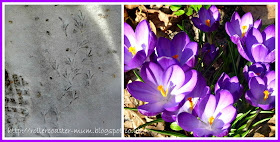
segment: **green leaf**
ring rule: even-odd
[[[171,136],[182,137],[188,137],[185,135],[180,133],[169,131],[156,130],[152,129],[146,129],[153,132],[157,132],[157,133]]]
[[[271,113],[275,113],[275,111],[260,111],[260,113],[266,113],[264,114]],[[254,111],[249,114],[254,114],[258,111]]]
[[[250,131],[251,130],[248,130],[240,135],[243,137],[245,137]]]
[[[170,8],[172,11],[176,11],[180,9],[182,6],[183,5],[171,5]]]
[[[124,109],[132,110],[135,111],[139,111],[137,110],[139,109],[135,108],[124,107]]]
[[[240,134],[238,134],[233,137],[240,137]]]
[[[142,82],[144,82],[140,75],[135,71],[137,70],[133,70],[134,73],[138,79]]]
[[[233,128],[237,122],[245,117],[246,115],[252,111],[253,110],[251,110],[247,111],[245,114],[241,114],[239,113],[236,118],[232,125]]]
[[[193,9],[190,7],[186,9],[186,15],[189,16],[193,14]]]
[[[165,121],[161,118],[159,118],[153,121],[149,122],[148,122],[142,125],[141,125],[132,131],[133,132],[144,127],[151,125],[155,123],[162,122],[163,122]]]
[[[172,122],[174,123],[171,123],[170,128],[173,130],[178,131],[183,130],[176,122]]]
[[[263,119],[253,124],[252,127],[258,126],[257,125],[262,123],[271,119],[273,117],[270,117]]]
[[[180,16],[184,14],[186,12],[183,10],[179,10],[173,13],[176,14],[174,15]]]
[[[191,9],[192,7],[197,13],[199,11],[202,6],[203,5],[190,5]]]
[[[208,10],[211,6],[212,5],[204,5],[203,7]]]

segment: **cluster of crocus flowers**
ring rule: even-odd
[[[133,69],[138,68],[142,65],[147,58],[154,52],[154,49],[156,45],[157,40],[156,36],[151,30],[149,24],[147,20],[142,20],[137,26],[135,30],[135,33],[131,26],[126,23],[124,23],[124,71],[126,72]]]
[[[252,105],[266,110],[274,108],[275,104],[275,72],[270,70],[270,63],[275,62],[275,25],[270,25],[265,28],[262,32],[260,32],[261,24],[261,18],[253,23],[253,17],[250,12],[246,13],[241,19],[237,12],[235,12],[232,17],[230,22],[226,22],[225,28],[233,43],[235,43],[240,54],[244,58],[250,62],[252,62],[251,66],[246,65],[243,69],[244,78],[248,82],[249,88],[245,95],[246,100]]]
[[[220,18],[220,14],[218,8],[216,6],[212,5],[207,11],[203,6],[199,11],[199,18],[195,17],[192,18],[192,21],[194,25],[195,26],[204,32],[212,32],[218,29],[219,25]]]
[[[176,34],[172,40],[171,42],[169,39],[162,37],[161,36],[158,40],[158,43],[156,49],[158,57],[164,57],[162,56],[168,57],[172,57],[177,60],[184,71],[187,71],[191,69],[195,66],[196,62],[196,57],[198,53],[198,44],[195,42],[191,42],[188,36],[185,32],[178,32],[180,33]]]

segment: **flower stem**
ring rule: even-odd
[[[233,55],[232,46],[230,46],[231,44],[232,43],[228,42],[230,54],[232,59],[233,66],[236,77],[237,75],[237,71],[236,66]]]
[[[209,44],[210,44],[211,46],[212,42],[211,32],[208,32],[207,35],[207,39]]]
[[[261,108],[260,108],[255,112],[257,113],[253,116],[255,117],[253,117],[249,120],[248,121],[246,127],[242,130],[247,131],[251,124],[257,116],[261,111]]]

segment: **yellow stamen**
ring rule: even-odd
[[[206,24],[209,28],[210,26],[210,20],[208,18],[206,21]]]
[[[159,85],[157,89],[161,92],[162,96],[167,97],[168,90],[167,88],[165,92],[162,85]]]
[[[136,51],[135,47],[131,47],[133,46],[129,47],[129,52],[131,52],[133,56],[138,52]]]
[[[247,30],[247,26],[242,26],[242,39],[246,33],[248,29]]]
[[[193,111],[193,104],[192,97],[190,97],[186,100],[188,100],[190,104],[191,111]]]
[[[178,57],[179,57],[177,54],[173,56],[171,56],[179,61]]]
[[[263,92],[265,96],[264,97],[264,101],[268,98],[269,92],[270,91],[266,90]]]
[[[214,117],[212,115],[209,119],[209,123],[211,126],[214,120]]]

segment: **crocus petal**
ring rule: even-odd
[[[275,50],[271,51],[266,57],[265,56],[264,63],[271,63],[275,62]]]
[[[210,31],[210,27],[206,26],[208,25],[201,24],[199,29],[204,32],[209,32]]]
[[[150,32],[151,30],[149,24],[147,20],[144,20],[140,22],[137,26],[135,30],[135,35],[138,47],[139,47],[144,50],[145,50],[145,53],[147,49],[148,50]]]
[[[149,34],[148,44],[148,48],[145,50],[147,57],[151,55],[154,51],[155,46],[156,48],[157,41],[157,37],[154,32],[150,31]]]
[[[202,122],[201,122],[194,116],[193,115],[186,112],[184,112],[180,113],[177,117],[177,124],[183,129],[190,132],[191,131],[192,131],[197,128],[204,125]]]
[[[227,90],[222,90],[220,91],[215,95],[217,103],[216,109],[214,114],[214,118],[218,115],[220,111],[221,111],[226,107],[233,104],[234,102],[234,100],[232,94]]]
[[[188,44],[187,45],[182,53],[182,55],[179,62],[180,62],[181,65],[187,64],[189,67],[193,68],[195,65],[195,59],[194,55],[195,57],[198,53],[198,44],[195,42],[191,42]]]
[[[199,18],[201,22],[202,23],[204,23],[201,25],[207,25],[205,23],[207,22],[205,21],[209,19],[210,21],[210,16],[208,10],[207,11],[204,7],[200,7],[202,8],[199,10]]]
[[[271,82],[274,80],[275,80],[276,75],[275,77],[275,71],[271,71],[266,74],[265,75],[263,79],[263,80],[268,86],[270,83]]]
[[[155,103],[150,103],[143,105],[142,105],[138,107],[138,111],[142,114],[148,116],[152,116],[156,115],[160,113],[165,109],[163,107],[164,103],[165,102],[157,102]]]
[[[236,34],[236,32],[234,28],[232,26],[230,22],[226,22],[225,27],[225,29],[227,33],[230,37]]]
[[[158,90],[155,89],[157,88],[153,88],[147,84],[139,81],[135,81],[127,85],[127,89],[132,96],[137,99],[142,101],[147,102],[154,103],[160,101],[162,98],[163,97]]]
[[[130,61],[129,63],[124,65],[125,71],[125,72],[132,69],[139,67],[142,65],[146,58],[146,55],[144,50],[140,50],[142,51],[138,51],[135,55]]]
[[[190,41],[190,40],[188,36],[185,32],[178,32],[180,33],[176,34],[172,40],[172,45],[174,46],[175,50],[174,49],[175,53],[173,53],[173,55],[175,54],[179,55],[180,58],[182,52],[185,47]]]
[[[149,63],[145,63],[142,65],[141,72],[141,76],[143,80],[145,83],[149,83],[151,86],[152,84],[157,86],[162,85],[162,81],[163,71],[161,67],[157,64],[152,62],[147,62]]]
[[[199,106],[197,106],[196,112],[198,116],[202,121],[206,123],[207,121],[208,123],[209,118],[214,114],[216,107],[216,100],[215,96],[214,96],[210,94],[211,95],[209,95],[204,98],[203,99],[200,103]]]
[[[235,118],[237,114],[236,108],[232,105],[229,105],[227,106],[223,109],[220,111],[219,117],[218,119],[223,121],[224,124],[227,124],[232,122]]]
[[[163,111],[161,115],[163,120],[166,122],[172,122],[176,121],[177,113],[177,111],[171,111],[173,112],[167,111]]]
[[[124,44],[128,47],[137,45],[136,44],[134,31],[130,25],[126,23],[124,23],[124,37],[125,35],[124,40]]]
[[[257,100],[263,100],[264,96],[265,85],[264,81],[259,77],[253,77],[255,78],[251,78],[248,84],[249,84],[249,87],[252,94],[256,99]]]
[[[194,18],[193,16],[192,21],[195,27],[197,27],[199,30],[201,27],[201,22],[199,18],[195,17]]]
[[[217,30],[220,24],[219,25],[219,21],[215,21],[210,28],[210,30],[211,32]]]
[[[243,72],[244,78],[247,82],[249,77],[248,74],[249,69],[248,65],[245,65],[244,69],[243,67]]]
[[[257,105],[264,110],[269,110],[275,107],[275,102],[268,104],[263,104],[265,105],[262,104]]]
[[[251,61],[251,59],[253,57],[250,56],[251,57],[250,59],[249,57],[247,54],[247,52],[245,46],[245,44],[244,46],[241,40],[238,40],[236,45],[237,45],[238,52],[239,52],[242,57],[251,62],[252,62],[254,61]]]
[[[165,56],[172,57],[171,50],[171,41],[169,39],[162,37],[161,36],[158,40],[157,47],[156,46],[157,53],[159,57]]]
[[[124,47],[124,64],[128,64],[130,60],[131,60],[133,56],[132,53],[129,52],[129,46],[128,48],[125,44]]]
[[[260,30],[262,24],[262,20],[260,19],[256,21],[255,21],[253,25],[253,27],[259,30]]]
[[[254,44],[259,43],[263,43],[263,39],[261,34],[260,31],[254,28],[251,28],[248,32],[246,39],[246,46],[248,50],[246,51],[249,53],[251,53],[251,48],[253,45]]]
[[[181,94],[181,93],[186,95],[192,91],[195,86],[197,81],[197,77],[198,75],[197,71],[192,69],[192,70],[187,71],[185,74],[185,82],[183,86],[178,90],[177,89],[176,94]]]
[[[262,35],[264,42],[263,44],[267,47],[268,47],[269,51],[271,51],[275,50],[275,27],[273,24],[265,28],[263,32],[262,31]]]
[[[171,66],[174,65],[179,65],[179,62],[175,59],[171,57],[168,57],[165,56],[158,58],[157,61],[159,65],[160,65],[163,70],[165,70]]]
[[[185,95],[181,94],[177,94],[179,95],[171,95],[168,101],[168,102],[165,103],[163,107],[166,109],[164,110],[171,111],[175,111],[179,109],[179,103],[184,99]]]
[[[238,12],[235,11],[232,16],[231,18],[231,22],[236,21],[238,21],[239,24],[241,21],[241,19],[238,13]]]
[[[257,100],[253,94],[252,94],[250,90],[248,90],[247,92],[246,90],[245,97],[246,101],[253,106],[257,107],[258,105]]]
[[[222,82],[225,82],[231,79],[230,78],[225,72],[223,72],[217,81],[217,83],[215,85],[215,92],[216,94],[218,90],[219,92],[220,88],[224,88],[223,84],[225,84]]]
[[[253,17],[251,13],[249,12],[245,14],[244,14],[241,19],[241,24],[240,25],[242,29],[242,25],[243,26],[247,25],[245,26],[253,25]]]
[[[218,8],[214,5],[213,5],[209,7],[208,12],[209,10],[211,17],[212,15],[211,19],[213,16],[213,20],[218,21],[220,21],[220,16]]]
[[[181,67],[177,65],[172,65],[174,66],[171,66],[164,72],[163,77],[163,86],[167,87],[170,83],[177,86],[174,88],[178,88],[174,90],[176,90],[182,86],[185,80],[186,79],[182,76],[185,76],[185,74]]]
[[[251,49],[252,57],[253,57],[255,62],[262,62],[264,61],[266,56],[268,53],[268,49],[262,44],[253,44]]]

